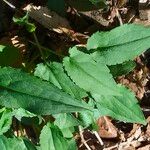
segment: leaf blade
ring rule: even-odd
[[[139,105],[138,106],[138,102],[134,95],[131,91],[120,85],[118,85],[119,90],[122,95],[120,96],[104,96],[96,95],[92,95],[97,102],[97,106],[100,112],[103,116],[111,116],[111,117],[119,120],[122,121],[136,123],[140,123],[146,125],[146,121],[142,112]]]
[[[62,150],[67,150],[68,146],[67,140],[63,137],[59,129],[55,126],[53,124],[47,123],[48,124],[44,126],[41,132],[40,139],[40,144],[41,150],[60,150],[64,149]]]
[[[21,107],[27,110],[36,114],[53,114],[63,112],[81,111],[85,109],[86,109],[87,104],[83,102],[79,102],[77,101],[69,95],[65,93],[64,92],[53,85],[43,81],[35,77],[16,69],[8,68],[0,68],[0,88],[1,86],[0,93],[1,97],[0,98],[0,104],[7,107],[14,108],[19,108]],[[88,110],[90,108],[88,107],[87,107]]]
[[[92,55],[94,59],[94,60],[105,63],[105,64],[110,65],[114,65],[122,63],[126,61],[132,60],[143,52],[150,47],[150,42],[149,44],[150,36],[150,28],[141,26],[139,25],[133,25],[135,24],[127,25],[128,24],[121,26],[114,29],[109,32],[98,32],[92,35],[91,38],[89,38],[87,45],[88,50],[95,49],[96,53],[95,51]]]
[[[0,122],[0,135],[1,135],[9,130],[10,128],[11,127],[13,114],[12,114],[11,110],[9,110],[5,108],[4,109],[4,110],[1,115]],[[2,107],[1,111],[3,109]]]
[[[129,73],[131,71],[136,67],[136,65],[134,61],[129,61],[125,62],[121,64],[113,65],[109,66],[110,71],[114,78],[118,76],[125,75]]]
[[[36,69],[34,74],[39,77],[46,80],[51,82],[52,83],[56,86],[64,91],[77,99],[81,100],[82,98],[87,96],[86,92],[82,89],[73,83],[69,77],[65,74],[63,67],[63,65],[59,63],[55,62],[51,63],[50,62],[49,66],[42,64],[38,64],[37,68]]]
[[[63,62],[64,65],[67,72],[74,82],[80,87],[87,91],[87,92],[110,95],[119,95],[118,90],[116,84],[111,75],[109,72],[109,70],[106,65],[95,62],[91,57],[91,56],[82,52],[78,51],[76,47],[75,47],[70,50],[70,57],[66,57]],[[109,85],[107,84],[109,81]]]

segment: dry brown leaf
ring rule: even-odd
[[[150,150],[150,144],[148,145],[147,145],[143,147],[136,149],[139,150]]]
[[[105,138],[109,138],[107,139],[112,138],[116,138],[118,135],[117,128],[112,124],[110,119],[107,117],[100,117],[97,122],[97,123],[99,127],[99,131],[98,132],[100,136],[100,137]]]
[[[17,36],[15,36],[11,38],[11,42],[13,45],[15,47],[19,49],[21,53],[24,53],[26,51],[26,47],[22,40]]]
[[[141,129],[140,125],[136,124],[133,124],[133,129],[131,130],[129,136],[128,134],[128,138],[130,138],[134,139],[134,138],[137,139],[141,133]],[[137,138],[135,138],[135,137],[136,137]]]
[[[150,115],[147,119],[148,124],[146,132],[147,136],[149,136],[150,138]]]

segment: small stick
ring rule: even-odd
[[[112,150],[118,147],[118,144],[115,145],[107,148],[104,148],[104,150]]]
[[[98,140],[101,146],[102,145],[103,147],[104,144],[102,140],[97,132],[98,131],[93,131],[94,134]]]
[[[82,143],[84,144],[87,149],[87,150],[91,150],[91,149],[87,143],[86,142],[83,135],[82,127],[80,125],[79,127],[79,131]]]
[[[13,9],[16,9],[16,7],[12,4],[6,0],[3,0],[3,2],[4,2]]]
[[[63,58],[64,56],[65,58],[65,55],[59,54],[54,51],[49,49],[50,48],[43,47],[45,46],[40,45],[41,49],[46,50],[44,51],[48,51],[53,54],[54,54]],[[36,46],[38,45],[34,42],[29,40],[27,41]]]
[[[118,18],[120,25],[120,26],[123,25],[123,22],[120,14],[118,10],[118,8],[115,8],[117,18]]]
[[[46,60],[42,50],[40,44],[36,35],[34,31],[33,34],[33,35],[38,48],[45,63],[46,63]]]
[[[134,15],[129,19],[128,23],[129,23],[134,19],[135,15]]]

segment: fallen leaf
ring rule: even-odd
[[[136,149],[139,150],[150,150],[150,144],[148,145],[147,145],[143,147]]]
[[[100,117],[97,122],[99,129],[98,134],[99,132],[100,137],[109,139],[110,138],[116,138],[118,135],[117,128],[111,123],[111,119],[110,119],[107,117]]]
[[[146,132],[147,136],[149,136],[150,138],[150,115],[147,119],[148,124]]]

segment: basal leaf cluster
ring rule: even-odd
[[[127,74],[135,67],[134,59],[150,47],[150,28],[132,24],[130,25],[124,25],[107,32],[97,32],[88,39],[86,47],[83,52],[80,48],[76,46],[69,49],[69,56],[64,57],[62,62],[52,62],[48,61],[43,63],[38,64],[34,71],[34,74],[30,74],[18,69],[7,67],[0,61],[0,104],[2,108],[0,110],[0,148],[9,150],[10,148],[13,150],[19,149],[24,150],[66,150],[77,149],[73,136],[73,132],[77,132],[77,126],[88,127],[96,124],[96,120],[101,116],[108,116],[121,121],[135,123],[146,124],[146,121],[135,96],[131,90],[121,85],[116,83],[115,78],[120,75]],[[42,126],[43,128],[38,134],[40,135],[39,142],[35,145],[26,138],[18,138],[13,135],[7,137],[5,133],[10,133],[12,121],[13,117],[22,123],[25,123],[24,118],[38,119],[40,125],[36,125],[37,129]],[[5,46],[1,45],[0,48],[0,57],[3,56]],[[92,3],[96,3],[100,1],[91,0]],[[10,50],[14,50],[10,47],[6,47]],[[18,19],[17,23],[21,23]]]

